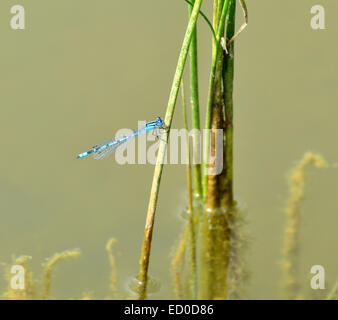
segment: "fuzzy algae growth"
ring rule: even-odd
[[[50,299],[50,292],[52,281],[52,273],[53,269],[57,263],[65,259],[71,258],[75,258],[79,257],[81,253],[77,250],[72,250],[74,251],[65,251],[60,253],[56,253],[54,256],[49,259],[45,265],[45,266],[42,278],[43,286],[43,293],[42,297],[45,301],[46,300]]]
[[[299,232],[301,217],[301,204],[304,198],[305,192],[305,187],[307,183],[307,169],[311,164],[318,168],[324,168],[329,167],[321,155],[308,152],[303,157],[301,160],[292,171],[289,180],[289,197],[285,211],[287,218],[287,224],[284,233],[284,242],[282,267],[284,272],[284,277],[282,285],[285,293],[285,297],[289,299],[294,299],[298,298],[300,288],[298,272],[299,256]]]

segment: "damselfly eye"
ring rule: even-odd
[[[160,126],[164,124],[164,121],[159,117],[155,118],[157,119],[157,122]]]

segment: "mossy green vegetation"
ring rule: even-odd
[[[73,250],[67,250],[59,253],[55,253],[52,257],[48,258],[45,263],[42,264],[42,273],[40,278],[36,278],[30,268],[29,263],[32,257],[24,255],[17,258],[13,258],[11,264],[6,265],[5,270],[5,276],[8,283],[8,289],[2,294],[2,298],[8,300],[39,300],[62,299],[62,297],[56,297],[52,295],[53,274],[56,267],[61,261],[80,257],[81,253],[77,248]],[[115,263],[115,258],[113,252],[113,246],[116,242],[116,239],[112,238],[106,243],[106,249],[111,270],[110,281],[110,287],[112,295],[104,298],[109,299],[115,299],[120,298],[117,288],[117,271]],[[22,266],[24,270],[24,283],[23,288],[13,288],[12,284],[12,280],[15,274],[11,273],[11,266]],[[74,297],[74,299],[91,300],[97,299],[92,291],[84,291],[81,297]]]
[[[299,232],[301,216],[301,204],[304,198],[305,192],[305,188],[307,181],[307,176],[306,171],[309,166],[313,165],[318,168],[326,168],[328,165],[321,155],[307,152],[291,172],[289,179],[289,197],[285,211],[287,218],[287,224],[284,231],[284,242],[282,267],[284,272],[284,278],[282,284],[284,290],[285,298],[291,299],[295,299],[299,297],[300,291],[299,276],[298,272],[299,266],[299,253],[300,249],[299,242]]]
[[[30,257],[28,256],[21,256],[13,260],[12,264],[7,267],[6,276],[8,280],[8,289],[3,295],[4,299],[15,300],[33,300],[37,299],[41,300],[46,300],[53,299],[51,294],[52,278],[52,273],[55,267],[60,261],[65,260],[71,258],[77,258],[81,254],[79,250],[68,250],[63,252],[54,254],[51,258],[47,259],[46,263],[43,264],[43,271],[41,279],[36,279],[30,269],[29,265]],[[10,267],[14,265],[23,267],[24,273],[24,283],[23,288],[13,288],[11,280],[12,280],[13,275],[10,271]]]

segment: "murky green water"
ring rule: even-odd
[[[151,165],[120,166],[112,159],[100,162],[90,159],[76,160],[76,154],[115,134],[119,128],[134,128],[139,120],[153,120],[158,114],[163,117],[187,18],[187,9],[183,1],[86,1],[42,1],[32,0],[24,4],[26,11],[26,31],[10,30],[10,8],[17,1],[1,1],[0,6],[0,82],[1,98],[0,137],[2,153],[0,163],[0,261],[9,263],[12,255],[28,254],[32,256],[32,270],[39,276],[43,259],[66,249],[81,248],[82,258],[59,265],[52,291],[56,298],[77,298],[86,290],[93,291],[94,296],[102,298],[109,294],[109,266],[104,244],[112,237],[119,239],[116,246],[120,286],[122,291],[127,278],[138,272],[138,263],[153,169]],[[248,258],[252,276],[248,289],[248,298],[279,298],[280,265],[283,226],[285,222],[283,211],[287,194],[286,174],[305,151],[312,150],[320,153],[331,163],[338,162],[337,139],[337,90],[338,70],[337,19],[338,5],[335,1],[319,0],[326,10],[326,30],[311,30],[310,23],[312,1],[260,1],[248,2],[250,23],[236,44],[235,111],[235,196],[246,206],[250,231],[253,239]],[[331,168],[326,170],[311,170],[301,229],[301,271],[305,285],[312,265],[319,264],[325,267],[328,284],[332,284],[338,277],[337,240],[338,207],[337,194],[338,169]],[[169,255],[180,231],[182,222],[179,216],[186,203],[185,167],[181,165],[165,166],[159,201],[151,260],[151,274],[162,280],[162,290],[152,297],[161,298],[170,297]],[[210,62],[210,32],[204,22],[199,21],[199,46],[201,101],[205,106]],[[179,128],[183,125],[179,104],[173,126]],[[210,14],[210,3],[205,1],[204,10]],[[1,279],[0,290],[4,291],[6,283]],[[238,9],[238,26],[243,17]]]

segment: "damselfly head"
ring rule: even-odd
[[[156,118],[157,123],[159,126],[163,126],[164,125],[164,121],[159,117]]]

